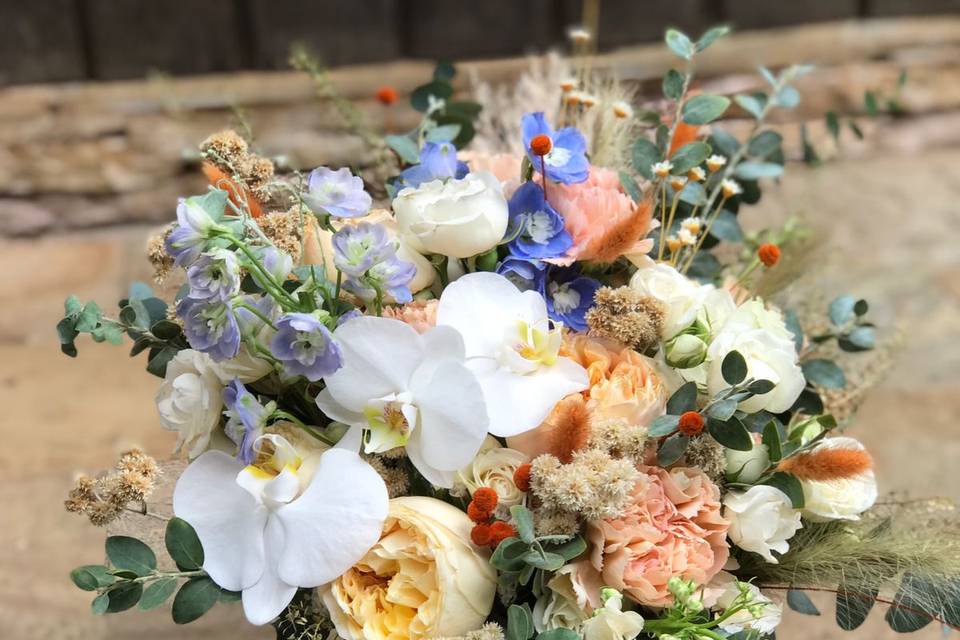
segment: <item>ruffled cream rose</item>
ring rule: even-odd
[[[680,273],[673,267],[664,263],[658,263],[650,260],[635,272],[630,281],[630,287],[642,294],[655,298],[664,304],[665,310],[660,336],[665,340],[670,339],[692,324],[697,318],[707,294],[715,289],[709,285],[701,285]]]
[[[273,367],[270,362],[252,355],[246,345],[242,345],[236,357],[219,362],[214,361],[208,357],[208,366],[219,378],[224,385],[234,379],[238,379],[245,384],[256,381],[273,371]]]
[[[530,461],[529,456],[519,451],[501,446],[496,439],[488,435],[473,461],[457,473],[454,490],[459,489],[471,495],[480,487],[489,487],[498,494],[498,515],[506,516],[510,507],[522,503],[525,495],[514,485],[513,476],[519,466]]]
[[[213,362],[206,354],[190,349],[182,350],[168,363],[164,380],[155,397],[161,425],[165,429],[178,432],[176,451],[186,450],[188,456],[192,459],[206,451],[209,446],[212,431],[219,424],[223,403],[222,399],[223,383],[211,366]]]
[[[728,536],[733,543],[742,549],[757,553],[770,563],[777,564],[778,560],[773,556],[772,550],[782,554],[789,550],[788,540],[802,527],[800,512],[792,507],[789,497],[777,488],[766,485],[756,485],[744,492],[732,491],[725,496],[723,501],[725,518],[730,521]]]
[[[588,588],[582,580],[591,573],[582,571],[586,567],[583,562],[565,565],[555,573],[547,583],[545,592],[536,602],[533,610],[534,626],[539,633],[559,628],[577,630],[590,617],[592,609],[587,593]]]
[[[858,520],[861,513],[873,506],[878,494],[875,475],[872,469],[867,470],[852,477],[828,480],[802,480],[804,500],[803,516],[811,521],[820,522],[832,520]],[[822,448],[845,449],[860,451],[865,449],[861,443],[851,437],[835,437],[825,439],[818,445],[817,450]]]
[[[389,236],[397,241],[397,257],[401,260],[412,263],[416,268],[416,273],[409,285],[411,293],[416,293],[430,286],[436,277],[436,272],[429,260],[408,245],[400,235],[396,219],[385,209],[375,209],[365,216],[357,218],[337,220],[333,221],[334,226],[340,226],[364,222],[383,225],[386,229]],[[333,232],[321,228],[313,217],[309,215],[304,231],[304,243],[303,264],[324,265],[327,274],[336,274],[332,241]]]
[[[496,572],[489,563],[470,543],[470,534],[473,524],[463,512],[444,502],[428,497],[411,496],[393,499],[380,541],[352,568],[331,583],[321,588],[321,596],[340,635],[347,640],[381,640],[400,637],[415,640],[423,638],[458,636],[481,627],[491,610],[496,592]]]
[[[406,188],[400,191],[392,202],[402,238],[416,251],[423,254],[432,253],[458,258],[465,258],[484,253],[494,247],[502,240],[508,224],[508,207],[499,181],[490,173],[482,171],[468,174],[463,179],[452,179],[445,182],[437,180],[424,183],[417,188]]]

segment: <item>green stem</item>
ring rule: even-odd
[[[238,308],[242,308],[245,309],[253,314],[273,329],[276,330],[276,327],[270,319],[253,306],[245,303],[234,305]]]
[[[284,310],[299,310],[299,303],[287,292],[283,288],[263,266],[248,245],[239,239],[231,235],[223,235],[227,240],[241,251],[248,259],[253,267],[259,274],[265,287],[278,302],[287,304],[290,308]]]
[[[315,438],[331,446],[335,445],[336,443],[315,428],[306,424],[294,415],[282,410],[275,410],[272,415],[272,417],[287,420],[293,423],[298,427],[302,429]]]

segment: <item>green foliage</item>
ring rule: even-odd
[[[106,539],[106,554],[109,561],[118,569],[131,572],[139,576],[147,576],[156,570],[157,564],[156,556],[146,544],[134,538],[126,536],[111,536]]]
[[[820,612],[805,592],[791,589],[787,593],[787,604],[793,610],[804,615],[821,616]]]
[[[172,609],[172,618],[176,624],[185,624],[195,621],[211,609],[219,599],[221,589],[208,577],[197,577],[189,580],[181,587],[174,599]]]
[[[634,169],[641,175],[649,180],[653,179],[652,165],[662,160],[663,156],[657,145],[645,138],[642,137],[637,139],[632,148],[631,156]]]
[[[696,46],[687,35],[675,29],[667,29],[665,36],[665,42],[669,49],[678,56],[684,59],[689,60],[693,57],[697,50]]]
[[[640,188],[633,176],[621,170],[618,173],[621,185],[626,193],[635,203],[640,202],[642,195]]]
[[[794,508],[799,509],[803,508],[804,504],[804,497],[802,485],[796,477],[787,473],[778,471],[774,473],[768,478],[763,481],[762,484],[770,485],[778,489],[788,496]]]
[[[711,436],[720,444],[730,449],[742,451],[748,451],[752,449],[753,445],[752,437],[743,422],[738,418],[734,416],[726,420],[720,420],[713,418],[708,418],[707,423],[707,428]]]
[[[666,413],[672,415],[678,416],[684,412],[696,409],[697,389],[696,383],[691,381],[683,384],[671,395],[666,405]]]
[[[670,69],[664,76],[662,84],[662,90],[665,97],[672,100],[677,100],[682,97],[685,82],[684,75],[675,69]]]
[[[385,143],[395,152],[402,161],[408,164],[415,164],[419,162],[419,149],[416,142],[407,135],[389,135],[384,138]]]
[[[168,522],[165,532],[165,546],[169,555],[181,571],[191,571],[200,569],[204,561],[204,552],[199,539],[194,529],[184,520],[174,517]]]
[[[743,356],[737,351],[733,350],[726,355],[721,363],[721,371],[724,381],[731,385],[736,385],[742,382],[746,378],[748,371],[746,362]]]
[[[507,640],[529,640],[535,632],[532,614],[527,604],[523,605],[511,605],[507,611],[507,617],[506,636]]]
[[[775,178],[781,176],[784,170],[783,165],[772,162],[762,162],[749,161],[738,164],[734,172],[734,176],[742,180],[757,180],[763,178]]]
[[[665,467],[674,463],[682,457],[686,450],[689,443],[689,437],[678,433],[666,438],[658,450],[657,455],[658,464]]]
[[[516,505],[510,508],[512,522],[520,537],[512,537],[505,540],[498,545],[491,557],[490,563],[501,572],[500,580],[502,585],[527,584],[537,571],[555,571],[571,560],[582,554],[586,549],[586,543],[581,536],[536,536],[531,512],[523,505]]]
[[[673,166],[672,173],[676,175],[684,174],[705,161],[711,152],[711,148],[707,143],[700,141],[695,141],[689,143],[678,149],[670,159]]]
[[[697,95],[685,102],[681,111],[681,117],[685,123],[695,125],[701,125],[708,124],[718,118],[726,111],[730,104],[730,100],[724,96],[706,95]]]
[[[648,437],[661,437],[670,435],[676,431],[679,423],[679,416],[675,415],[665,414],[654,419],[649,426],[647,431]]]
[[[800,364],[805,378],[809,382],[828,389],[834,389],[843,388],[846,384],[846,380],[843,372],[837,364],[831,360],[821,358],[804,361]]]

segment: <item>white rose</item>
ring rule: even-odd
[[[502,240],[508,224],[508,206],[498,179],[488,172],[476,172],[459,179],[452,179],[445,182],[437,180],[424,183],[417,188],[406,188],[400,191],[393,201],[393,207],[399,226],[401,235],[413,249],[422,253],[433,253],[458,258],[466,258],[489,251]]]
[[[594,615],[583,624],[582,633],[584,640],[632,640],[637,637],[644,627],[644,620],[640,614],[634,611],[622,611],[622,594],[614,589],[603,589],[604,607],[597,610]]]
[[[559,628],[578,630],[581,624],[590,617],[590,606],[581,572],[584,565],[580,562],[565,565],[556,571],[547,583],[545,592],[536,602],[533,610],[534,626],[539,633]]]
[[[803,516],[812,521],[821,522],[832,520],[858,520],[860,514],[873,506],[878,494],[875,476],[871,468],[855,477],[821,481],[801,480],[804,494]],[[821,448],[864,450],[864,446],[855,439],[847,437],[825,438],[815,451]]]
[[[155,397],[161,424],[165,429],[178,432],[177,453],[185,447],[190,459],[197,457],[208,448],[212,431],[219,424],[223,403],[222,399],[223,383],[211,367],[212,361],[206,354],[190,349],[181,350],[168,364],[165,379]]]
[[[794,339],[793,335],[786,326],[783,316],[780,310],[774,307],[767,307],[761,299],[754,298],[733,309],[723,312],[718,306],[713,309],[714,314],[723,319],[724,326],[737,327],[741,330],[754,329],[764,329],[776,337],[792,344]]]
[[[253,356],[249,351],[246,345],[242,345],[236,357],[219,362],[214,361],[208,357],[208,367],[219,379],[225,385],[235,378],[246,384],[257,381],[273,371],[273,365],[264,359]]]
[[[755,630],[761,637],[772,633],[782,620],[782,608],[767,597],[755,586],[749,583],[739,583],[734,579],[728,585],[718,599],[716,606],[724,610],[731,605],[740,593],[740,585],[744,585],[749,592],[751,606],[738,612],[719,625],[720,629],[730,634],[735,634],[745,630]]]
[[[442,501],[430,497],[411,496],[392,499],[381,540],[352,568],[331,583],[318,589],[339,635],[347,640],[383,640],[400,637],[418,640],[429,638],[459,636],[481,627],[491,611],[496,593],[497,575],[486,556],[477,552],[470,542],[470,534],[473,524],[464,512]]]
[[[716,288],[711,285],[706,285],[702,303],[696,319],[712,334],[716,333],[737,310],[736,304],[729,290],[725,288]]]
[[[458,472],[455,481],[455,489],[462,487],[471,495],[480,487],[490,487],[497,493],[498,499],[497,511],[499,516],[506,516],[510,507],[522,503],[525,494],[518,489],[513,481],[514,473],[519,466],[529,461],[529,456],[519,451],[501,446],[496,439],[488,435],[473,461]]]
[[[769,562],[775,564],[779,562],[770,552],[786,553],[789,548],[788,540],[802,527],[800,512],[792,507],[789,497],[777,488],[766,485],[756,485],[744,492],[732,491],[723,498],[724,515],[730,522],[728,534],[731,541],[742,549],[760,554]]]
[[[749,484],[759,479],[770,465],[769,448],[761,443],[755,443],[750,451],[742,451],[725,448],[726,466],[725,473],[730,480]]]
[[[703,286],[681,274],[673,267],[664,263],[651,262],[637,270],[631,278],[629,286],[640,293],[657,299],[665,305],[665,313],[661,330],[661,338],[668,340],[693,323],[697,318],[706,295],[713,290],[712,286]]]
[[[722,361],[730,351],[738,351],[746,361],[748,378],[769,380],[776,385],[770,392],[753,396],[741,402],[738,408],[749,413],[766,410],[772,413],[780,413],[789,409],[803,390],[805,381],[793,342],[768,329],[746,328],[734,313],[715,337],[708,351],[709,366],[707,376],[707,391],[711,397],[730,386],[722,377]]]

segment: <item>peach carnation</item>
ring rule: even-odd
[[[403,305],[384,308],[383,313],[384,317],[400,320],[410,325],[419,333],[424,333],[436,325],[436,320],[438,301],[432,298],[432,300],[416,301]]]
[[[590,386],[581,394],[567,397],[558,404],[544,422],[535,429],[509,439],[509,446],[532,457],[549,452],[564,461],[574,451],[584,446],[589,438],[591,422],[613,420],[635,427],[644,427],[664,412],[668,393],[649,359],[633,350],[613,340],[576,334],[565,336],[560,354],[570,358],[587,370]]]
[[[652,240],[644,239],[652,227],[652,208],[648,200],[638,204],[622,191],[617,173],[608,169],[592,167],[588,179],[583,183],[567,185],[551,185],[549,191],[549,202],[564,218],[566,228],[574,240],[574,244],[565,257],[555,262],[569,264],[577,260],[597,260],[603,262],[611,262],[620,256],[646,254],[652,247]]]
[[[472,172],[485,171],[492,173],[502,185],[505,198],[509,200],[521,183],[521,169],[522,157],[507,153],[490,154],[478,152],[462,152],[458,154],[459,159],[467,163]]]
[[[642,605],[657,607],[669,606],[673,600],[666,586],[670,578],[677,576],[704,586],[722,569],[730,554],[726,536],[729,523],[721,514],[720,490],[701,470],[694,468],[674,468],[670,470],[640,466],[641,476],[634,489],[634,499],[619,518],[590,522],[586,534],[591,545],[590,564],[602,583],[620,590]]]

